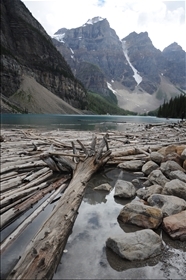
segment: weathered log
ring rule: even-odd
[[[15,192],[12,194],[6,197],[3,197],[1,200],[1,202],[0,207],[3,208],[19,199],[24,198],[24,197],[29,195],[30,193],[34,193],[36,191],[40,189],[46,188],[48,186],[48,182],[44,182],[36,186],[28,188],[29,189],[22,190],[22,189],[19,191]]]
[[[60,199],[47,221],[45,222],[32,241],[27,247],[24,253],[19,261],[8,277],[8,279],[51,279],[61,258],[63,251],[77,215],[77,212],[82,200],[85,191],[86,185],[92,174],[108,161],[111,151],[107,151],[106,155],[104,159],[100,158],[96,162],[96,154],[91,157],[87,157],[87,159],[78,163],[72,179],[64,195]]]
[[[22,169],[28,168],[29,167],[33,169],[35,167],[44,167],[46,166],[46,162],[45,164],[42,160],[40,160],[36,162],[31,162],[20,165],[11,165],[7,167],[1,169],[1,174],[6,173],[4,172],[9,172],[14,170],[18,171]]]
[[[38,216],[40,212],[44,210],[48,204],[52,202],[53,200],[57,195],[65,190],[67,186],[67,184],[63,184],[45,201],[28,217],[16,228],[14,232],[9,235],[1,244],[0,253],[2,254],[5,249],[19,236],[28,225],[30,223]]]
[[[26,196],[23,197],[11,203],[10,203],[6,206],[5,206],[1,209],[0,210],[0,215],[1,215],[5,212],[9,210],[11,208],[20,203],[21,203],[26,200],[30,197],[35,193],[37,192],[37,190],[33,193],[31,193]]]
[[[23,179],[25,176],[25,175],[23,176],[18,176],[15,178],[13,178],[7,181],[8,182],[1,183],[1,187],[0,192],[1,193],[8,191],[12,189],[14,189],[21,184]]]
[[[16,205],[10,209],[6,212],[1,215],[0,226],[0,228],[4,228],[16,217],[25,211],[37,202],[49,192],[53,190],[53,189],[57,189],[60,185],[69,179],[69,177],[67,177],[59,180],[58,181],[51,184],[47,187],[44,189],[38,191],[33,195],[30,197],[25,201],[21,203]]]

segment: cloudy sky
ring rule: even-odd
[[[35,18],[39,21],[49,35],[53,35],[60,28],[65,27],[69,29],[78,27],[84,24],[87,20],[97,16],[105,17],[109,21],[111,28],[115,29],[118,36],[122,39],[129,34],[134,31],[138,33],[147,31],[155,47],[162,50],[173,42],[177,42],[186,52],[186,42],[185,38],[186,30],[186,0],[182,1],[177,0],[171,1],[149,0],[22,0]]]

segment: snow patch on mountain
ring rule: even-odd
[[[122,41],[122,43],[123,51],[127,61],[132,69],[134,73],[134,74],[133,76],[138,86],[142,81],[142,77],[138,74],[137,68],[136,70],[135,68],[130,61],[130,57],[129,59],[126,43],[126,41]]]
[[[59,42],[63,42],[64,44],[64,40],[63,40],[65,36],[65,33],[61,34],[57,34],[55,35],[54,33],[53,38],[55,39],[59,41]]]
[[[84,26],[86,26],[88,24],[94,24],[100,21],[104,20],[104,18],[100,17],[95,17],[93,18],[88,20]]]
[[[107,82],[107,86],[115,95],[116,93],[115,89],[114,91],[111,84]]]

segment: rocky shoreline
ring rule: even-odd
[[[127,161],[118,165],[122,169],[130,171],[141,171],[144,176],[145,181],[141,184],[144,185],[136,191],[135,186],[141,185],[140,180],[135,178],[134,183],[122,180],[118,180],[115,186],[115,192],[114,196],[126,199],[135,197],[136,195],[140,199],[125,205],[118,216],[118,221],[124,223],[136,225],[140,228],[134,233],[125,233],[121,236],[116,236],[108,238],[106,245],[123,258],[130,260],[143,260],[156,255],[161,254],[163,247],[163,242],[159,235],[154,233],[153,229],[157,229],[160,227],[174,240],[186,241],[186,164],[186,145],[169,145],[169,146],[162,148],[156,152],[152,152],[149,156],[149,158],[144,164],[142,160]]]

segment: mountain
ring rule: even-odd
[[[121,40],[119,38],[116,33],[110,26],[107,20],[100,17],[96,17],[89,20],[82,26],[73,29],[61,28],[54,35],[52,40],[59,52],[63,55],[70,66],[75,76],[79,78],[84,85],[88,90],[95,91],[104,96],[110,95],[105,86],[114,93],[120,107],[142,113],[156,108],[165,101],[181,93],[181,91],[186,89],[185,83],[186,77],[184,65],[185,61],[185,53],[179,45],[175,46],[175,43],[167,48],[162,52],[154,47],[146,31],[138,34],[133,32]]]
[[[168,77],[172,83],[185,90],[186,90],[186,54],[184,50],[175,42],[174,42],[163,50],[162,54],[164,58],[164,63],[162,67],[162,71],[164,76]]]
[[[70,30],[65,28],[60,29],[55,33],[54,37],[54,44],[57,48],[64,56],[68,63],[71,67],[75,75],[78,73],[77,70],[78,64],[82,62],[87,62],[97,66],[101,70],[105,77],[105,80],[109,81],[114,80],[118,80],[122,81],[124,76],[128,77],[129,81],[126,80],[126,85],[130,84],[131,86],[135,84],[135,80],[132,76],[133,72],[126,59],[123,53],[122,43],[114,30],[110,26],[107,20],[100,17],[96,17],[91,20],[88,20],[83,26],[76,28]],[[71,51],[67,53],[67,48]],[[58,41],[56,44],[56,39]]]
[[[50,37],[43,28],[20,0],[1,0],[1,96],[2,103],[5,109],[14,105],[27,112],[42,113],[80,113],[80,110],[86,109],[87,103],[87,93],[83,85],[74,75],[71,69],[63,57],[54,46]]]

